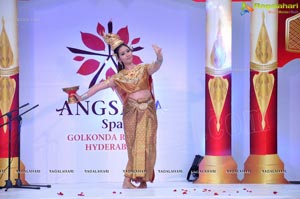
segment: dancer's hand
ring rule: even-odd
[[[157,60],[162,61],[163,57],[162,53],[162,49],[158,46],[154,44],[152,46],[156,54],[157,58]]]
[[[82,97],[76,93],[70,95],[73,96],[76,98],[77,102],[78,102],[82,101]]]

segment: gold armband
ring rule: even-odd
[[[104,83],[107,85],[109,85],[110,81],[110,79],[106,79],[105,81],[104,79]]]

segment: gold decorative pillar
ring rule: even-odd
[[[19,107],[19,73],[18,50],[18,39],[17,16],[17,0],[0,0],[0,17],[1,21],[0,30],[0,116],[1,116]],[[0,186],[4,186],[6,181],[8,178],[8,161],[9,155],[8,151],[9,135],[9,129],[7,125],[0,128]],[[14,184],[18,174],[17,172],[18,150],[17,136],[18,132],[18,120],[11,121],[11,173],[10,177],[13,184]],[[8,119],[6,116],[0,118],[0,124],[8,123]],[[12,118],[16,117],[19,113],[16,111],[12,113]],[[20,178],[25,182],[23,173]]]
[[[284,177],[284,165],[277,154],[277,70],[277,42],[278,20],[278,11],[273,9],[268,10],[261,8],[256,8],[251,14],[251,25],[250,68],[250,155],[244,165],[244,169],[247,171],[242,182],[245,183],[288,183]],[[252,0],[252,6],[257,3],[264,4],[277,4],[278,0]]]
[[[231,155],[231,70],[232,66],[231,59],[232,22],[231,15],[231,0],[207,0],[206,3],[206,59],[206,87],[205,126],[205,137],[206,141],[205,146],[205,156],[199,165],[199,177],[194,183],[238,183],[239,181],[237,177],[237,165]]]

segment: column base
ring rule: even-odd
[[[245,174],[242,183],[246,183],[250,184],[254,183],[261,184],[287,184],[288,182],[284,177],[285,170],[284,169],[284,165],[283,163],[277,154],[263,155],[255,155],[251,154],[246,161],[244,165]]]
[[[0,186],[5,186],[6,182],[6,181],[8,178],[8,168],[7,170],[8,164],[8,158],[0,158]],[[14,180],[18,178],[18,157],[14,157],[10,159],[11,163],[10,175],[10,179],[13,185],[17,184],[16,183],[16,180]],[[28,183],[25,179],[25,172],[21,172],[20,174],[20,178],[22,182],[23,185],[28,185]],[[25,171],[25,167],[23,163],[21,161],[20,169],[21,171]]]
[[[199,165],[199,175],[198,179],[193,183],[198,184],[231,184],[238,183],[240,182],[238,178],[237,177],[237,165],[235,161],[233,160],[232,156],[205,156]]]

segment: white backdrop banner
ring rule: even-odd
[[[153,75],[159,126],[158,130],[157,159],[155,169],[157,181],[172,181],[185,180],[187,173],[196,154],[205,155],[204,111],[205,89],[205,4],[186,0],[161,0],[157,1],[137,0],[48,0],[42,1],[19,1],[20,81],[20,103],[40,104],[37,108],[23,116],[22,129],[22,150],[21,157],[27,169],[26,179],[30,182],[46,182],[50,183],[73,182],[81,182],[122,181],[127,159],[127,154],[122,121],[122,105],[114,91],[109,89],[100,92],[80,104],[67,104],[67,95],[61,88],[73,86],[79,86],[78,94],[86,92],[91,82],[98,82],[106,78],[107,71],[116,71],[112,60],[105,61],[108,54],[108,48],[100,35],[100,30],[108,31],[108,22],[113,22],[112,30],[115,34],[120,31],[128,41],[129,45],[137,50],[133,53],[145,63],[150,63],[156,59],[152,44],[156,44],[163,48],[164,62],[160,70]],[[234,3],[233,8],[233,64],[232,113],[233,117],[232,132],[232,146],[233,156],[241,170],[249,152],[249,31],[250,15],[240,16],[241,3]],[[290,104],[290,110],[284,110],[292,119],[288,121],[284,118],[279,119],[281,130],[289,126],[289,131],[278,131],[278,146],[279,154],[286,166],[288,181],[300,177],[296,171],[299,167],[300,156],[292,148],[296,147],[300,132],[296,126],[300,121],[296,117],[295,109],[300,110],[298,103],[300,96],[299,90],[289,94],[293,99],[280,98],[279,102]],[[284,96],[289,89],[300,85],[299,70],[295,68],[299,63],[295,62],[280,71],[279,84],[283,81],[293,81],[293,85],[284,84],[287,88],[279,87],[279,95]],[[289,146],[282,148],[288,142]],[[240,172],[239,177],[244,177]]]

